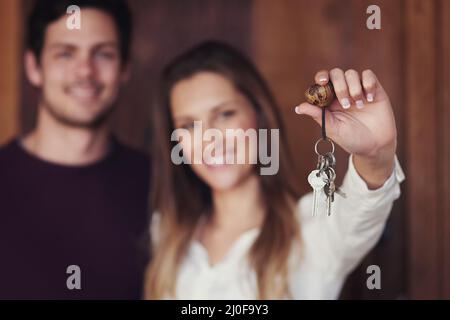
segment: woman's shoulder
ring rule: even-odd
[[[301,225],[305,224],[305,225],[312,221],[313,221],[312,213],[313,197],[313,192],[309,192],[303,195],[297,200],[295,208],[295,215],[297,219]]]

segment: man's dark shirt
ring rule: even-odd
[[[146,237],[148,218],[149,159],[143,154],[114,141],[112,151],[102,160],[87,166],[78,167],[59,165],[42,160],[24,150],[17,139],[0,149],[0,299],[140,299],[142,294],[143,274],[146,261]],[[79,283],[82,289],[68,289]]]

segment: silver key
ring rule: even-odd
[[[327,200],[327,215],[330,216],[331,214],[331,205],[333,201],[334,203],[334,198],[335,186],[334,181],[330,181],[324,186],[324,190],[327,197],[326,202]]]
[[[316,169],[321,171],[321,172],[325,169],[326,165],[326,158],[324,156],[320,155],[319,154],[318,159],[317,165]]]
[[[329,152],[323,157],[326,159],[326,167],[330,167],[334,168],[336,164],[336,159],[333,153]]]
[[[313,201],[312,212],[312,216],[316,216],[317,208],[317,200],[318,196],[323,189],[326,184],[327,183],[322,174],[320,170],[314,170],[309,174],[308,179],[308,181],[311,186],[313,189]]]
[[[327,198],[326,200],[327,202],[327,215],[330,216],[331,214],[331,205],[333,201],[334,203],[334,194],[336,190],[335,181],[336,176],[335,172],[333,168],[329,167],[324,171],[326,176],[326,184],[324,187],[324,191]]]

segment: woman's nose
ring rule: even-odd
[[[205,147],[214,148],[216,151],[220,151],[224,146],[224,145],[226,138],[226,128],[223,128],[214,124],[210,122],[206,121],[204,125],[203,126],[203,138],[204,142],[203,145],[203,149],[207,148]]]

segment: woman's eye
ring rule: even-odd
[[[183,129],[190,130],[194,129],[194,123],[192,122],[188,123],[187,123],[180,126]]]
[[[222,118],[228,118],[234,115],[235,113],[235,111],[233,110],[226,110],[228,111],[224,111],[220,113],[219,112],[219,117]]]

